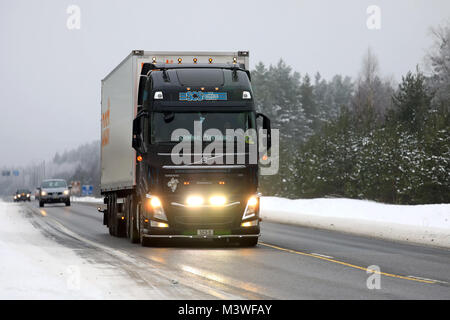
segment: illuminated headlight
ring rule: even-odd
[[[223,196],[213,196],[209,198],[209,203],[213,206],[223,206],[226,202],[226,198]]]
[[[258,219],[251,221],[249,221],[241,223],[241,227],[248,227],[257,226],[258,224]]]
[[[242,98],[243,99],[247,99],[245,100],[250,99],[251,99],[251,95],[249,91],[243,91]]]
[[[197,207],[203,205],[204,201],[204,199],[200,196],[188,196],[186,200],[186,204],[191,207]]]
[[[30,197],[30,194],[27,194],[27,197]]]
[[[45,191],[41,191],[41,196],[46,196],[47,194],[47,192]]]
[[[14,199],[17,199],[17,196],[14,196]]]
[[[151,220],[150,223],[151,227],[166,228],[170,226],[166,223],[159,222]]]
[[[69,195],[69,190],[64,190],[63,193],[65,195]]]
[[[162,204],[159,198],[155,196],[149,195],[147,193],[146,197],[148,198],[147,201],[147,207],[149,211],[153,212],[153,217],[154,217],[161,220],[167,221],[167,217],[163,209]]]
[[[258,198],[255,196],[251,196],[248,200],[242,220],[244,220],[255,216],[257,212],[258,204]]]
[[[156,91],[154,94],[154,100],[161,100],[163,99],[163,95],[162,91]]]

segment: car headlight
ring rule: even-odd
[[[27,194],[27,197],[30,197],[30,194]]]
[[[64,190],[63,193],[64,195],[68,195],[69,194],[69,190]]]
[[[47,194],[47,192],[45,191],[41,191],[41,196],[46,196]]]

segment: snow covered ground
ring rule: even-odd
[[[131,278],[127,277],[121,269],[107,263],[94,263],[77,255],[76,251],[82,252],[83,248],[70,248],[59,243],[51,236],[40,231],[36,220],[26,214],[24,207],[19,204],[0,201],[0,299],[126,299],[149,298],[161,298],[162,294],[155,294],[152,290],[142,286],[138,286]],[[92,248],[86,250],[99,251]],[[45,215],[45,210],[41,210],[42,214]]]
[[[103,202],[103,198],[99,198],[88,196],[83,197],[71,196],[71,201],[76,202],[84,202],[97,203],[102,204]]]
[[[450,248],[450,204],[416,205],[389,205],[371,201],[347,199],[332,199],[328,198],[316,199],[303,199],[293,200],[275,197],[263,197],[261,201],[261,216],[264,220],[351,233],[366,236],[446,247]]]

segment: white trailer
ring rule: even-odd
[[[133,121],[137,113],[137,100],[139,80],[143,63],[166,64],[207,64],[211,63],[230,64],[238,64],[249,70],[249,56],[248,51],[224,52],[190,52],[150,51],[134,50],[115,68],[102,80],[101,105],[101,189],[102,193],[111,191],[132,189],[136,185],[135,172],[136,153],[132,146]]]

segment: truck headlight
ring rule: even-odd
[[[241,223],[241,227],[248,227],[257,226],[259,221],[257,220],[259,219],[256,219],[254,220]]]
[[[186,200],[186,204],[191,207],[197,207],[203,205],[204,201],[203,197],[199,196],[188,196]]]
[[[147,203],[148,209],[153,212],[153,217],[162,220],[167,221],[167,218],[163,209],[162,204],[159,198],[155,196],[149,195],[147,193],[146,197],[148,198]]]
[[[63,193],[64,195],[68,195],[69,194],[69,190],[64,190]]]
[[[47,194],[47,192],[45,191],[41,191],[41,196],[46,196]]]
[[[209,198],[209,203],[213,206],[223,206],[226,202],[226,198],[223,196],[213,196]]]
[[[30,194],[27,194],[27,197],[30,197]]]
[[[247,205],[244,212],[242,219],[243,220],[256,216],[259,201],[258,197],[254,196],[251,196],[248,200]]]
[[[166,223],[159,222],[151,220],[150,223],[151,227],[166,228],[170,226]]]

